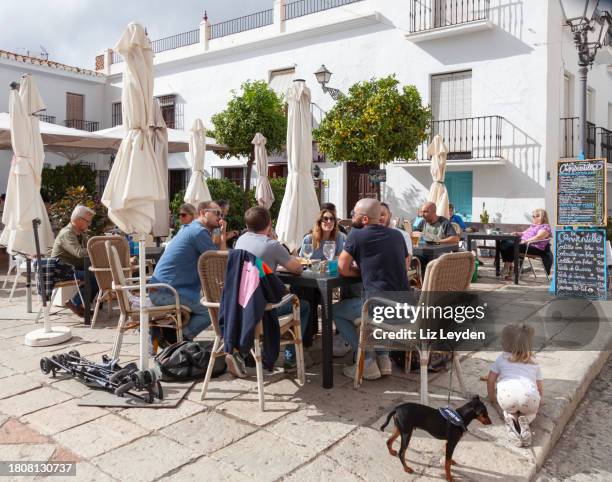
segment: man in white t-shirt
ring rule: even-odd
[[[389,205],[384,202],[379,203],[382,207],[381,211],[380,224],[386,227],[389,227],[392,216]],[[408,257],[408,262],[409,262],[413,253],[413,247],[411,238],[409,233],[396,227],[394,229],[398,230],[403,236],[405,241],[409,256]]]

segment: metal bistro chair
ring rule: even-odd
[[[542,256],[536,254],[532,254],[527,252],[529,248],[534,242],[527,242],[524,253],[519,253],[520,263],[519,268],[519,272],[522,276],[523,272],[523,267],[526,259],[528,263],[535,280],[537,280],[537,275],[531,260],[540,260],[543,266],[547,281],[550,281],[549,273],[548,272]],[[543,252],[545,257],[550,251],[550,238],[545,241],[548,241],[547,249]]]
[[[460,252],[456,253],[447,253],[428,263],[423,283],[423,287],[417,306],[427,306],[435,303],[436,293],[449,292],[463,292],[468,290],[475,263],[474,255],[470,252]],[[368,313],[369,305],[375,302],[394,306],[395,301],[378,298],[370,298],[364,304],[360,321],[359,346],[357,356],[357,371],[354,382],[355,389],[362,383],[366,349],[373,349],[378,346],[376,341],[373,337],[374,328],[381,328],[387,331],[399,331],[408,326],[404,324],[390,324],[384,323],[373,325],[368,322]],[[406,363],[410,364],[412,351],[418,351],[420,356],[421,402],[427,405],[428,397],[428,364],[430,352],[429,345],[425,340],[419,344],[418,340],[402,341],[398,347],[406,351]],[[458,353],[453,351],[453,362],[462,392],[467,395]],[[416,320],[414,324],[410,324],[410,328],[416,330],[429,328],[427,320],[421,318]]]
[[[222,296],[228,259],[228,251],[207,251],[199,257],[198,267],[203,293],[202,304],[208,308],[215,334],[213,346],[209,363],[201,393],[201,400],[205,399],[216,358],[228,355],[224,350],[223,335],[218,319],[218,313]],[[290,344],[295,344],[296,350],[297,374],[300,383],[304,385],[305,375],[300,323],[299,301],[296,295],[288,294],[278,304],[268,304],[265,310],[272,310],[288,302],[292,303],[293,311],[290,315],[279,316],[281,339],[281,347]],[[251,351],[256,363],[259,405],[261,411],[265,410],[265,399],[263,381],[263,369],[261,348],[263,339],[263,327],[261,322],[256,326],[254,347]],[[282,339],[287,333],[291,339]]]
[[[139,277],[125,277],[124,272],[117,249],[110,241],[106,241],[105,246],[113,280],[112,286],[115,291],[120,310],[120,316],[111,357],[115,360],[119,358],[123,335],[128,329],[140,327],[140,310],[139,306],[134,306],[129,296],[130,292],[139,292]],[[182,341],[182,327],[188,323],[191,311],[187,306],[181,305],[178,293],[172,286],[164,283],[147,284],[145,289],[156,288],[166,288],[174,294],[175,303],[170,305],[145,307],[149,317],[149,327],[170,328],[176,329],[177,341]],[[154,346],[153,350],[154,354],[158,348]]]
[[[106,301],[109,317],[110,315],[112,302],[116,297],[115,292],[112,287],[113,279],[105,244],[107,242],[116,247],[124,274],[130,276],[132,272],[130,265],[130,258],[129,245],[126,239],[122,236],[96,236],[89,239],[87,243],[87,249],[91,262],[90,271],[94,273],[99,290],[96,296],[94,311],[91,323],[92,329],[97,321],[100,305]]]

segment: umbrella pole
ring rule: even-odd
[[[30,346],[47,346],[59,344],[69,340],[72,336],[70,328],[62,326],[51,327],[50,316],[50,309],[45,289],[41,295],[44,315],[44,328],[35,330],[25,335],[24,344]],[[35,240],[36,256],[38,261],[37,266],[39,283],[41,280],[41,259],[42,259],[38,234],[38,226],[42,221],[37,218],[32,221],[33,227],[33,232]]]
[[[140,369],[144,370],[148,369],[149,341],[148,312],[145,307],[146,301],[146,251],[145,244],[146,234],[140,234],[139,243],[139,259],[140,313]]]

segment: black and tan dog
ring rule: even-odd
[[[488,425],[492,423],[488,415],[486,407],[477,395],[467,403],[456,410],[457,418],[452,422],[442,414],[440,410],[416,403],[405,403],[398,406],[390,413],[380,430],[384,430],[393,416],[395,427],[394,432],[387,442],[389,453],[394,456],[398,455],[405,471],[409,473],[413,472],[405,460],[405,454],[414,429],[419,428],[426,431],[436,438],[446,440],[445,472],[447,481],[453,481],[450,469],[455,463],[452,458],[454,450],[472,420],[477,419],[484,425]],[[401,434],[401,445],[399,453],[392,448],[393,443]]]

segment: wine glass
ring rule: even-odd
[[[302,254],[310,261],[310,259],[313,254],[313,248],[312,243],[304,243],[302,250]]]
[[[333,241],[325,241],[323,245],[323,253],[325,257],[328,261],[330,261],[334,258],[336,249],[336,243]]]

